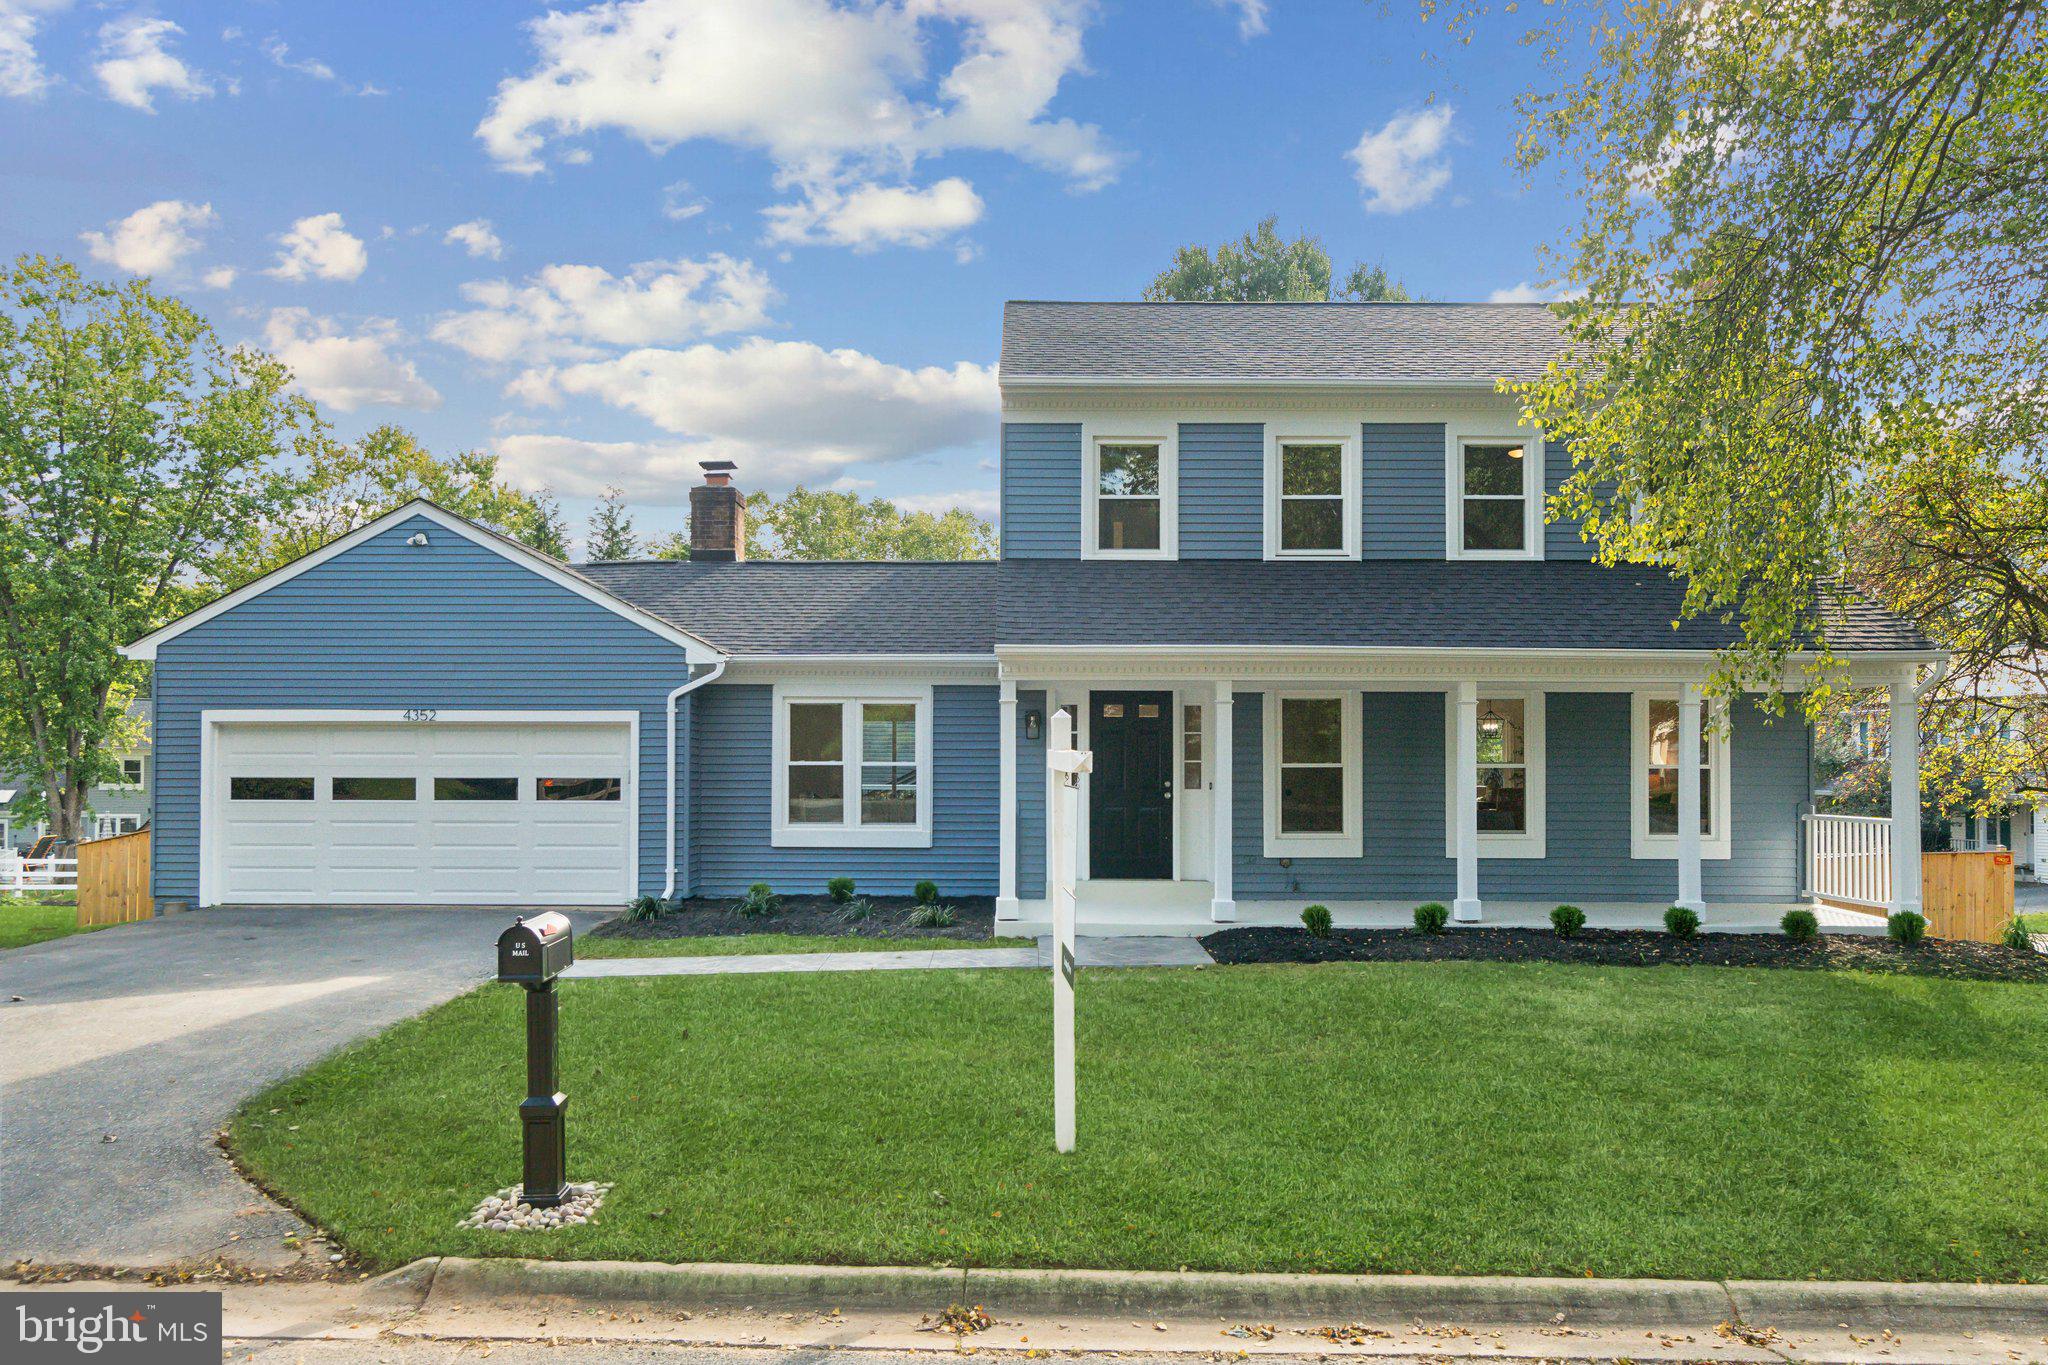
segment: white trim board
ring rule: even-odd
[[[709,664],[724,656],[722,652],[698,636],[678,628],[584,579],[539,553],[523,547],[423,499],[416,499],[148,634],[119,650],[126,658],[153,662],[159,646],[415,517],[421,517],[507,560],[685,650],[688,665]]]

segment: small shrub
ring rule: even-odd
[[[1796,909],[1786,913],[1781,920],[1781,929],[1788,938],[1796,942],[1806,943],[1815,941],[1819,935],[1819,926],[1816,914],[1812,910]]]
[[[919,904],[911,911],[908,922],[912,927],[928,929],[950,928],[956,924],[956,914],[950,906],[934,902]]]
[[[1431,902],[1418,906],[1414,913],[1414,921],[1416,929],[1427,934],[1436,934],[1444,931],[1449,921],[1449,911],[1443,904]]]
[[[873,919],[876,907],[868,897],[854,896],[845,901],[838,913],[839,920],[848,923],[861,923]]]
[[[628,904],[624,916],[626,920],[634,922],[648,921],[659,917],[664,911],[664,903],[660,898],[650,895],[644,895],[636,898]]]
[[[939,889],[936,883],[929,880],[922,880],[915,883],[913,890],[914,899],[920,906],[935,905],[939,899]]]
[[[1585,914],[1580,908],[1570,905],[1560,905],[1551,910],[1550,919],[1554,931],[1561,937],[1570,937],[1576,935],[1585,925]]]
[[[1317,938],[1326,938],[1330,935],[1332,927],[1332,916],[1330,911],[1325,905],[1315,904],[1305,908],[1301,915],[1302,923],[1310,935]]]
[[[2032,951],[2032,941],[2030,932],[2025,922],[2016,916],[2008,920],[2001,933],[2001,942],[2004,947],[2021,951]]]
[[[1666,931],[1675,937],[1684,940],[1690,940],[1698,934],[1701,923],[1699,915],[1688,907],[1672,906],[1665,912],[1664,923]]]
[[[1924,917],[1916,912],[1902,911],[1890,915],[1887,920],[1887,933],[1892,940],[1906,946],[1916,945],[1925,938],[1927,925]]]
[[[832,900],[842,905],[847,904],[853,900],[856,886],[855,880],[850,877],[841,876],[832,878],[826,884],[827,893]]]
[[[770,916],[778,910],[782,899],[774,893],[768,883],[756,882],[750,886],[747,892],[734,906],[735,913],[745,917],[754,918]]]

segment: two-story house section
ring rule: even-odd
[[[1811,738],[1800,722],[1701,691],[1730,626],[1675,620],[1682,589],[1657,568],[1605,568],[1544,503],[1571,466],[1496,385],[1537,374],[1563,344],[1554,317],[1539,305],[1015,303],[1005,310],[1001,372],[1001,559],[974,563],[747,563],[743,496],[723,464],[692,492],[692,560],[563,566],[423,503],[403,508],[132,646],[156,664],[156,894],[172,901],[605,903],[636,893],[732,896],[754,881],[807,892],[842,874],[879,893],[934,879],[946,894],[994,896],[999,923],[1027,930],[1048,922],[1045,747],[1054,711],[1070,710],[1095,767],[1082,782],[1075,866],[1084,932],[1200,932],[1218,923],[1292,923],[1311,900],[1350,923],[1403,922],[1419,901],[1442,900],[1466,923],[1578,903],[1595,924],[1690,904],[1712,924],[1770,924],[1799,898]],[[1863,685],[1890,685],[1903,705],[1937,651],[1914,629],[1865,603],[1829,602],[1825,641]]]

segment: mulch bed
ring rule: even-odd
[[[867,920],[849,921],[844,916],[844,907],[825,895],[786,895],[775,913],[757,918],[735,914],[733,898],[693,898],[683,901],[679,910],[643,922],[616,918],[595,927],[589,936],[642,940],[758,934],[823,935],[872,938],[988,939],[993,933],[993,897],[946,898],[943,902],[955,911],[956,923],[948,928],[913,928],[907,920],[917,901],[907,896],[871,896],[874,912]]]
[[[1687,941],[1659,932],[1587,929],[1570,938],[1535,929],[1458,929],[1432,935],[1413,930],[1334,930],[1328,938],[1315,938],[1302,928],[1252,927],[1218,931],[1199,940],[1218,963],[1420,962],[1437,961],[1534,961],[1623,966],[1730,966],[1863,971],[1983,980],[2048,982],[2048,956],[1989,944],[1929,939],[1911,947],[1867,935],[1824,935],[1815,943],[1798,943],[1779,935],[1706,933]]]

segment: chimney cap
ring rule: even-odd
[[[701,468],[707,471],[720,472],[729,472],[737,469],[736,463],[728,460],[711,460],[699,462]]]

